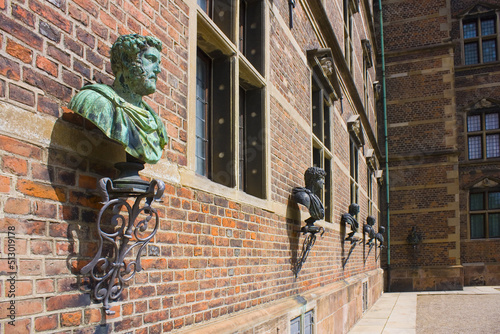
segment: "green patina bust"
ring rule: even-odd
[[[143,162],[154,164],[159,161],[162,155],[162,151],[168,140],[165,127],[152,108],[145,103],[142,98],[155,92],[157,77],[160,70],[161,51],[162,47],[161,42],[156,37],[133,34],[120,36],[111,48],[111,64],[115,79],[112,86],[101,84],[93,84],[84,86],[78,94],[73,97],[68,107],[93,123],[110,138],[121,143],[129,155]]]

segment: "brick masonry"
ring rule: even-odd
[[[474,1],[423,1],[419,2],[397,1],[385,1],[384,6],[384,28],[387,56],[388,109],[389,135],[389,155],[391,159],[391,239],[394,240],[391,253],[391,279],[393,289],[408,290],[432,290],[446,288],[452,289],[461,288],[461,284],[471,285],[496,284],[498,277],[496,273],[498,241],[494,239],[474,240],[469,237],[468,195],[472,185],[486,178],[498,179],[497,161],[482,161],[474,164],[467,160],[466,114],[471,105],[485,98],[498,99],[498,62],[473,66],[463,66],[460,17],[478,3]],[[414,225],[424,237],[423,243],[415,248],[408,244],[406,238]],[[485,5],[497,5],[496,1],[485,1]],[[425,268],[427,274],[423,276],[419,268]]]
[[[196,2],[177,0],[0,0],[0,253],[0,328],[3,333],[14,333],[7,322],[9,299],[8,232],[15,227],[16,283],[16,333],[146,333],[179,332],[213,325],[221,319],[238,319],[248,312],[270,309],[291,299],[305,298],[306,304],[317,312],[319,332],[346,333],[361,315],[361,282],[368,282],[369,305],[376,301],[383,289],[380,265],[380,251],[359,245],[351,250],[343,241],[346,231],[339,221],[349,204],[349,137],[345,121],[353,114],[364,112],[375,123],[374,93],[369,91],[371,102],[366,111],[355,109],[352,99],[360,98],[345,92],[343,106],[337,100],[332,108],[334,128],[333,187],[333,221],[320,223],[326,230],[324,237],[319,237],[299,276],[295,279],[289,263],[300,254],[303,238],[298,232],[307,213],[289,199],[291,188],[303,185],[303,171],[310,166],[312,153],[310,108],[311,74],[305,50],[326,46],[320,43],[316,23],[310,21],[311,11],[299,1],[294,13],[294,30],[289,29],[287,0],[266,2],[268,50],[268,178],[270,192],[266,200],[253,198],[236,189],[228,189],[207,180],[198,184],[189,163],[194,157],[187,139],[194,130],[188,123],[194,104],[188,100],[190,83],[195,80],[190,51],[196,36]],[[90,294],[91,281],[79,271],[94,255],[97,247],[96,220],[101,204],[95,188],[100,177],[115,177],[114,163],[124,160],[123,148],[103,136],[91,125],[66,107],[72,96],[86,83],[111,83],[113,79],[109,61],[110,47],[119,35],[129,33],[151,34],[163,41],[162,72],[159,76],[156,93],[146,100],[165,123],[170,140],[158,165],[148,166],[142,175],[145,179],[160,178],[166,182],[165,194],[157,206],[161,226],[142,259],[142,270],[129,281],[120,300],[111,304],[114,315],[105,315]],[[355,61],[352,75],[356,89],[362,90],[361,59],[361,39],[373,39],[368,29],[366,8],[355,14]],[[283,309],[278,317],[257,325],[261,332],[271,333],[289,324],[290,317],[300,315],[301,303]],[[360,223],[364,222],[368,214],[366,162],[360,149]],[[326,14],[342,40],[341,0],[337,6],[328,5]],[[377,146],[366,135],[367,131],[376,131],[376,124],[365,129],[366,150]],[[378,210],[378,187],[375,183],[375,215]],[[370,70],[371,81],[375,80],[375,67]],[[352,73],[339,73],[344,78]]]

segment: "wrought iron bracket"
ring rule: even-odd
[[[314,245],[316,240],[316,234],[320,232],[320,236],[323,236],[325,229],[322,227],[318,227],[308,223],[308,224],[302,227],[301,232],[306,236],[303,242],[302,249],[300,256],[292,268],[296,278],[307,258],[310,251]]]
[[[110,315],[115,314],[110,309],[109,303],[116,300],[121,296],[126,282],[132,279],[136,273],[142,270],[141,261],[141,256],[148,243],[155,235],[159,227],[159,217],[156,209],[151,207],[153,200],[158,200],[162,197],[165,187],[163,181],[153,180],[146,189],[139,187],[115,187],[112,180],[108,178],[102,178],[99,183],[99,188],[104,204],[99,213],[97,223],[97,229],[99,240],[98,249],[92,261],[82,268],[81,274],[89,274],[94,284],[93,289],[93,296],[95,300],[102,301],[105,312]],[[126,201],[131,198],[136,200],[132,206]],[[130,260],[124,260],[131,256]],[[148,229],[149,224],[153,227]],[[145,203],[141,204],[145,198]],[[128,214],[128,219],[124,216]]]

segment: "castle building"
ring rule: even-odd
[[[500,210],[499,129],[499,76],[498,39],[500,2],[496,1],[383,1],[385,54],[386,67],[389,164],[389,201],[383,200],[389,206],[390,254],[386,259],[387,287],[393,291],[407,291],[461,289],[465,285],[495,285],[499,283]]]
[[[363,228],[369,216],[375,233],[381,231],[381,191],[383,163],[380,106],[380,45],[377,27],[378,3],[371,0],[24,0],[0,0],[0,292],[0,329],[4,333],[346,333],[383,292],[382,251],[380,241],[369,243]],[[455,125],[479,114],[470,123],[493,124],[494,113],[476,106],[496,106],[489,64],[469,65],[455,64],[460,51],[470,43],[455,45],[470,17],[454,18],[437,6],[436,31],[414,49],[429,50],[425,60],[408,62],[416,68],[404,71],[408,58],[421,57],[421,52],[401,52],[413,38],[391,31],[404,18],[399,14],[389,15],[393,0],[384,11],[388,34],[388,91],[390,136],[398,139],[390,142],[391,170],[392,214],[418,219],[418,229],[427,231],[420,250],[451,270],[465,264],[460,253],[467,249],[467,261],[477,263],[495,235],[495,192],[486,186],[496,184],[489,158],[495,129],[462,133]],[[169,138],[160,160],[139,172],[143,181],[159,180],[165,184],[162,197],[150,204],[159,218],[133,224],[134,233],[155,231],[148,244],[125,257],[125,266],[113,259],[123,246],[113,243],[100,247],[103,234],[121,233],[132,242],[141,242],[140,234],[128,234],[126,205],[114,212],[115,222],[100,230],[107,216],[98,214],[104,203],[97,190],[109,191],[99,180],[116,176],[115,164],[126,160],[123,146],[105,136],[91,122],[68,108],[69,101],[87,84],[113,84],[114,76],[109,59],[113,42],[123,34],[151,35],[161,40],[161,68],[154,93],[144,99],[165,126]],[[319,230],[312,245],[310,234],[300,232],[310,212],[292,199],[292,189],[304,186],[304,172],[313,165],[327,172],[319,196],[324,206],[324,218],[314,223]],[[435,183],[433,187],[396,181],[397,169],[404,177],[407,166],[418,162]],[[393,215],[391,233],[402,233],[402,239],[393,236],[391,270],[394,279],[407,232]],[[103,256],[95,270],[115,269],[121,275],[104,286],[86,270],[98,253]],[[426,215],[404,204],[404,192],[424,199],[434,209]],[[472,213],[461,209],[471,188],[475,205],[481,195],[494,201]],[[477,137],[484,141],[484,156],[472,161],[458,151],[468,140],[469,154],[480,154]],[[469,38],[482,50],[481,57],[491,49],[491,36]],[[442,99],[421,101],[411,94],[442,94]],[[342,218],[353,203],[359,204],[359,212],[352,211],[347,227]],[[416,149],[406,153],[395,148],[396,142]],[[420,29],[414,29],[415,38],[430,27],[424,20]],[[408,80],[418,71],[422,72],[408,92]],[[421,148],[427,150],[416,159],[407,156]],[[412,103],[425,108],[412,116]],[[467,175],[467,188],[461,188],[460,175]],[[480,215],[491,228],[480,229]],[[468,93],[466,82],[477,85]],[[111,294],[108,305],[103,299],[104,294]],[[139,211],[140,218],[154,211]],[[477,168],[477,160],[489,168]],[[469,236],[469,219],[474,227]]]

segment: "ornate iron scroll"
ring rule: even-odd
[[[150,183],[146,191],[135,188],[114,188],[112,179],[104,178],[100,180],[100,189],[104,204],[99,213],[97,224],[97,228],[99,239],[99,246],[97,252],[92,261],[82,268],[81,273],[85,274],[89,273],[94,283],[93,293],[95,300],[102,301],[106,313],[110,315],[116,313],[110,310],[110,302],[118,299],[121,295],[125,283],[134,277],[136,272],[142,271],[140,259],[144,249],[157,232],[159,225],[159,217],[156,209],[151,207],[152,201],[160,199],[166,187],[162,181],[154,180]],[[136,250],[135,259],[125,262],[125,258],[130,255]],[[127,202],[127,198],[136,198],[133,207]],[[153,225],[152,232],[146,232],[151,221]],[[145,198],[145,203],[141,208],[141,203]],[[110,218],[107,214],[110,210],[112,214]],[[128,221],[124,215],[124,213],[128,214]]]

